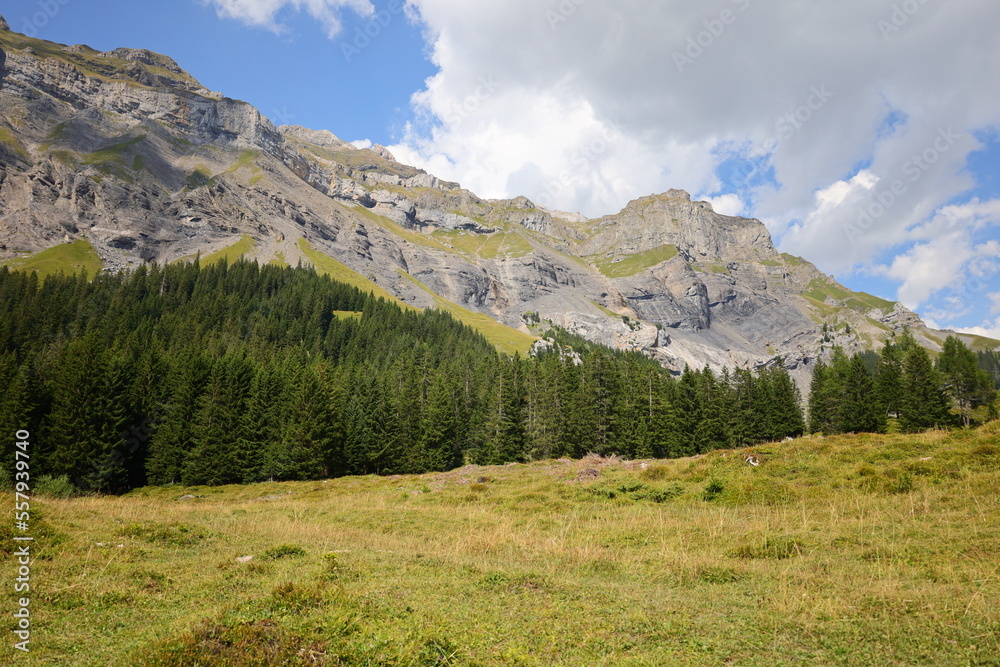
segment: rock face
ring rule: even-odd
[[[251,105],[210,92],[168,57],[139,49],[118,49],[103,54],[85,46],[64,47],[3,30],[0,34],[0,260],[83,237],[95,247],[108,270],[211,253],[249,236],[254,245],[248,254],[262,261],[307,262],[310,248],[337,260],[360,279],[418,307],[434,307],[440,298],[515,328],[542,333],[550,325],[560,326],[616,348],[642,350],[678,372],[686,365],[761,366],[781,357],[804,378],[812,361],[834,342],[852,349],[874,346],[893,329],[924,326],[915,315],[901,306],[845,290],[806,261],[777,253],[765,227],[757,220],[722,216],[678,189],[632,201],[622,212],[595,220],[541,209],[528,199],[484,200],[464,188],[398,162],[383,146],[359,149],[328,132],[273,124]]]

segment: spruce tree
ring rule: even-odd
[[[903,359],[900,350],[893,339],[887,341],[881,350],[875,384],[876,394],[879,410],[885,419],[898,418],[902,410]]]
[[[901,421],[904,429],[911,432],[948,425],[951,421],[949,411],[949,401],[943,390],[940,374],[936,371],[926,349],[913,345],[906,354],[904,366],[902,411]]]
[[[884,419],[876,399],[875,384],[862,357],[856,354],[851,358],[843,390],[840,431],[853,433],[878,432],[884,429]]]
[[[942,352],[937,361],[937,369],[941,373],[945,391],[952,401],[966,428],[971,424],[973,410],[977,407],[990,404],[995,400],[993,384],[988,374],[980,369],[975,355],[957,336],[950,336],[946,339]]]

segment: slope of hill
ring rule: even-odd
[[[329,258],[355,284],[366,284],[419,308],[447,306],[505,349],[527,349],[542,328],[531,329],[528,321],[547,320],[612,347],[643,350],[677,372],[686,364],[749,367],[768,364],[778,356],[805,378],[810,361],[835,342],[850,351],[875,346],[891,331],[911,326],[923,344],[936,349],[944,337],[900,305],[847,290],[804,260],[777,253],[764,226],[756,220],[723,216],[679,190],[635,200],[619,213],[593,221],[543,210],[525,198],[491,201],[395,160],[383,147],[359,150],[328,132],[292,126],[276,127],[251,105],[207,90],[169,58],[143,50],[117,49],[103,54],[83,45],[63,46],[0,29],[0,258],[30,269],[32,255],[67,242],[91,244],[106,270],[212,254],[248,239],[239,253],[268,262],[323,262],[304,248]],[[998,342],[967,338],[986,348]]]
[[[119,498],[40,499],[32,564],[33,657],[39,664],[82,665],[449,665],[666,665],[885,664],[994,665],[1000,652],[1000,598],[996,581],[1000,522],[1000,423],[969,433],[814,438],[670,461],[631,462],[597,457],[492,467],[469,466],[441,474],[242,486],[141,489]],[[13,562],[9,536],[0,555],[5,568]],[[5,604],[14,609],[13,589],[6,586]],[[12,660],[10,641],[0,654]]]

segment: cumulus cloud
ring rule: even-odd
[[[321,23],[329,36],[333,37],[339,33],[341,28],[340,13],[342,9],[350,9],[362,16],[367,16],[375,12],[370,0],[210,0],[220,17],[236,19],[252,26],[265,28],[279,34],[286,32],[288,28],[278,20],[278,14],[284,10],[304,11]]]
[[[485,3],[464,0],[406,0],[407,15],[421,27],[437,71],[411,99],[415,116],[389,148],[399,158],[488,197],[528,196],[549,207],[597,216],[617,211],[632,198],[677,187],[712,202],[721,210],[759,217],[769,226],[781,249],[808,258],[827,272],[876,271],[898,282],[905,303],[924,303],[946,284],[955,289],[974,277],[969,266],[989,273],[988,247],[979,236],[987,217],[941,213],[977,185],[966,164],[983,137],[1000,129],[1000,99],[991,83],[1000,80],[1000,41],[995,38],[995,0],[967,0],[961,3],[844,0],[840,2],[725,0],[697,3],[680,0],[513,0]],[[220,13],[277,30],[281,8],[309,11],[335,33],[338,11],[372,12],[369,0],[213,0]]]
[[[744,212],[745,206],[739,195],[732,193],[721,195],[722,196],[706,198],[715,211],[723,215],[738,216]]]
[[[965,333],[987,337],[996,340],[1000,340],[1000,319],[985,322],[982,326],[967,327],[956,329],[961,333]]]
[[[943,301],[952,311],[934,314],[937,319],[950,319],[970,311],[974,297],[986,291],[991,278],[1000,273],[1000,242],[992,239],[977,243],[977,232],[1000,224],[1000,199],[981,202],[974,200],[966,205],[944,207],[929,221],[915,228],[909,237],[919,241],[907,251],[896,256],[889,267],[876,267],[878,271],[900,283],[898,294],[900,300],[909,308],[917,308],[929,301],[933,295],[947,290],[951,295]]]
[[[409,0],[425,29],[439,73],[413,99],[422,116],[401,139],[413,160],[492,195],[519,195],[513,188],[555,189],[554,205],[595,215],[616,211],[630,198],[679,186],[706,197],[730,194],[715,169],[729,155],[765,157],[778,185],[753,188],[751,207],[779,232],[793,220],[802,221],[815,212],[814,193],[855,176],[860,162],[886,183],[907,178],[906,161],[936,141],[938,130],[952,128],[957,138],[881,221],[882,233],[866,237],[864,250],[845,245],[835,261],[843,266],[896,240],[894,235],[971,185],[961,172],[965,157],[977,144],[968,132],[997,122],[1000,100],[983,89],[984,67],[996,74],[998,46],[982,16],[993,7],[987,0],[973,0],[959,8],[927,3],[912,15],[893,18],[894,2],[861,0],[825,4],[802,0],[760,3],[743,0],[697,4],[675,0],[636,0],[625,4],[602,0],[512,0],[487,6],[455,0]],[[618,134],[615,146],[604,151],[586,151],[596,136]],[[827,240],[818,234],[814,240],[825,252]],[[840,228],[814,217],[811,224]],[[887,129],[890,116],[903,120]]]

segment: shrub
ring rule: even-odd
[[[306,554],[305,550],[297,545],[285,544],[281,544],[265,551],[263,557],[272,560],[276,560],[287,557],[300,557]]]
[[[719,497],[724,490],[724,485],[718,480],[713,478],[706,487],[702,496],[704,501],[712,501]]]
[[[53,498],[68,498],[79,495],[79,491],[66,475],[55,477],[48,475],[42,475],[35,481],[34,488],[35,495]]]

